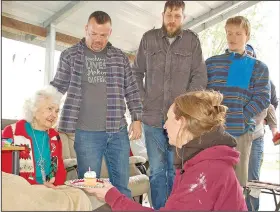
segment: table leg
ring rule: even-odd
[[[277,201],[276,194],[274,190],[272,190],[272,191],[274,198],[276,208],[275,211],[279,211],[280,207],[280,200],[277,204]]]
[[[12,173],[16,175],[19,175],[19,151],[12,151]]]
[[[280,201],[279,201],[276,207],[276,210],[274,211],[279,211],[280,209]]]

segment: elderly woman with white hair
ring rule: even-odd
[[[23,109],[24,109],[24,119],[20,120],[13,124],[7,126],[2,132],[2,138],[12,138],[15,145],[24,146],[25,150],[20,152],[20,176],[26,179],[31,184],[43,184],[48,187],[53,188],[57,185],[63,185],[66,178],[66,171],[64,167],[62,156],[62,144],[58,132],[53,127],[57,120],[59,111],[59,106],[61,95],[54,87],[49,86],[40,90],[39,90],[30,98],[25,101]],[[12,156],[11,152],[2,153],[2,171],[9,173],[12,173]]]

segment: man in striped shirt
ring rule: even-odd
[[[129,177],[129,153],[130,147],[127,129],[127,123],[124,115],[126,110],[125,99],[131,115],[132,122],[129,132],[131,139],[137,139],[141,137],[142,105],[139,91],[135,77],[131,71],[128,58],[121,50],[114,47],[108,41],[112,31],[111,17],[106,13],[102,11],[95,11],[89,16],[87,25],[85,27],[85,37],[77,44],[67,49],[61,53],[60,59],[55,77],[51,84],[55,87],[63,94],[67,93],[66,99],[63,107],[59,124],[59,131],[67,133],[75,133],[75,138],[74,147],[77,155],[78,171],[79,178],[83,178],[85,173],[90,169],[96,172],[97,177],[100,177],[100,173],[103,155],[107,165],[110,181],[126,196],[131,197],[131,191],[127,188]]]
[[[248,178],[248,166],[251,147],[253,139],[252,134],[255,128],[254,116],[260,113],[270,105],[270,93],[269,72],[267,66],[262,62],[252,57],[245,52],[245,47],[250,37],[250,23],[245,17],[239,16],[227,19],[225,27],[228,46],[228,50],[223,54],[211,57],[206,60],[208,79],[207,89],[213,89],[221,92],[224,96],[223,104],[229,108],[227,113],[226,122],[226,128],[227,132],[234,136],[237,142],[237,149],[240,153],[240,161],[235,168],[236,174],[241,186],[245,186]]]

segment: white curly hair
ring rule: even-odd
[[[39,102],[45,99],[49,99],[49,98],[55,103],[59,105],[60,105],[61,101],[63,95],[54,87],[50,85],[48,85],[41,89],[36,91],[31,97],[26,99],[23,105],[23,109],[22,113],[23,119],[30,123],[32,123],[33,119],[35,114],[38,109]]]

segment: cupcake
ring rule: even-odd
[[[95,171],[91,171],[89,167],[89,171],[87,171],[84,175],[84,184],[88,186],[95,186],[97,184],[96,173]]]

